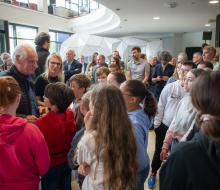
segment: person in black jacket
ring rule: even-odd
[[[220,71],[216,71],[208,72],[208,71],[197,78],[192,89],[191,94],[193,106],[198,110],[197,120],[197,124],[200,130],[192,140],[188,142],[179,143],[176,147],[175,151],[170,155],[165,163],[162,167],[160,173],[160,190],[208,190],[206,189],[214,190],[218,190],[220,187],[220,119]]]
[[[37,64],[38,58],[36,51],[30,44],[21,44],[16,47],[13,54],[13,63],[14,63],[11,68],[7,71],[2,72],[0,73],[0,77],[3,76],[12,76],[18,83],[21,89],[22,93],[20,103],[17,109],[17,110],[16,114],[20,116],[25,117],[29,122],[33,122],[38,118],[35,116],[39,116],[39,111],[37,106],[35,94],[33,88],[33,84],[31,75],[33,75],[38,66]]]
[[[34,42],[36,45],[36,49],[38,56],[38,69],[36,69],[35,73],[35,77],[39,76],[40,74],[44,73],[45,69],[46,60],[48,56],[50,53],[49,54],[50,42],[50,38],[49,34],[45,33],[46,32],[42,32],[38,34],[35,39]]]

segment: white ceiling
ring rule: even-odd
[[[119,16],[121,21],[120,26],[113,30],[104,33],[103,35],[111,36],[140,35],[159,36],[167,34],[187,32],[193,32],[209,30],[215,28],[215,22],[211,22],[211,27],[204,27],[205,24],[209,23],[210,19],[216,19],[216,15],[220,14],[220,3],[214,5],[208,4],[209,0],[100,0],[100,3],[107,7],[113,11]],[[176,8],[169,8],[164,5],[167,2],[174,2],[174,1],[178,4]],[[151,19],[155,16],[158,16],[162,19],[156,20]],[[115,10],[120,7],[120,11]],[[127,19],[127,21],[124,20]]]

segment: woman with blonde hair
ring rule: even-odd
[[[136,154],[136,147],[135,138],[132,129],[131,123],[128,117],[124,100],[122,95],[119,89],[112,85],[99,85],[91,92],[90,101],[90,111],[85,116],[84,120],[86,129],[84,135],[78,144],[77,159],[80,166],[79,171],[80,174],[86,174],[86,168],[90,168],[82,186],[83,190],[136,190],[136,177],[137,173]]]
[[[47,146],[43,136],[38,128],[34,124],[26,122],[27,120],[16,116],[16,110],[20,102],[21,94],[21,90],[17,82],[14,78],[7,76],[9,77],[0,77],[0,144],[0,189],[7,189],[38,190],[39,186],[40,176],[44,175],[47,171],[50,163],[49,155]]]
[[[54,53],[49,56],[48,57],[46,61],[46,68],[44,73],[39,76],[36,80],[35,87],[35,92],[38,104],[38,105],[43,106],[44,106],[43,98],[44,92],[45,87],[50,83],[60,82],[64,82],[64,77],[62,60],[61,56],[57,53]]]

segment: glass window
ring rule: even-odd
[[[56,32],[50,32],[52,31],[49,32],[50,38],[51,41],[56,41]]]
[[[75,16],[83,15],[91,12],[92,11],[97,9],[98,7],[99,9],[99,0],[55,0],[55,6],[58,7],[60,6],[72,10]],[[53,4],[50,0],[49,5],[53,5]]]
[[[33,39],[36,37],[36,28],[27,27],[21,26],[16,26],[16,32],[17,38],[20,38]]]
[[[61,32],[53,30],[49,30],[51,31],[49,32],[51,39],[50,37],[51,41],[50,46],[50,51],[51,53],[55,52],[59,52],[60,50],[61,44],[72,35],[71,33]]]
[[[9,37],[13,37],[14,36],[13,29],[13,25],[9,25]]]
[[[58,32],[57,35],[58,39],[57,37],[57,41],[61,43],[67,39],[72,35],[68,33],[69,34],[65,33],[62,33]]]
[[[30,43],[33,45],[34,45],[34,40],[38,32],[38,28],[36,27],[22,25],[11,23],[9,25],[9,32],[10,46],[10,50],[11,54],[13,52],[15,47],[21,43],[25,42]]]
[[[38,4],[38,0],[29,0],[29,3],[33,3]]]
[[[19,2],[24,3],[28,3],[28,0],[16,0]]]

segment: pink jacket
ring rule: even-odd
[[[38,128],[33,124],[27,123],[27,120],[18,117],[2,114],[4,115],[0,115],[0,189],[3,190],[21,189],[24,190],[39,190],[39,177],[46,173],[49,167],[50,160],[47,146],[43,136]]]

